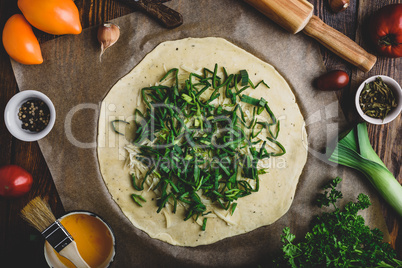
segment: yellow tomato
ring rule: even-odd
[[[73,34],[77,34],[81,33],[82,29],[79,17],[79,12],[73,0],[18,0],[18,6],[29,23],[40,30],[54,35]]]
[[[9,18],[4,27],[2,37],[3,45],[10,57],[19,62],[23,64],[41,64],[43,61],[39,43],[36,37],[33,32],[31,25],[27,21],[21,14],[16,14]]]

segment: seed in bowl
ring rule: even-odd
[[[50,119],[50,112],[48,107],[42,100],[36,99],[31,99],[23,103],[20,108],[18,114],[19,119],[22,121],[22,128],[34,132],[39,132],[43,130],[48,124]]]
[[[375,79],[375,80],[369,83],[366,83],[359,97],[360,106],[364,114],[371,117],[375,118],[384,119],[391,110],[397,106],[396,100],[393,93],[392,89],[385,83],[383,81],[380,76]]]

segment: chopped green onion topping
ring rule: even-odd
[[[205,216],[203,220],[202,231],[205,231],[206,229],[206,225],[208,217],[207,219]]]
[[[123,120],[114,120],[111,122],[113,130],[117,133],[117,134],[125,136],[124,135],[124,134],[117,130],[116,122],[117,123],[121,123],[128,124],[130,123]]]
[[[146,199],[140,195],[135,194],[131,194],[131,196],[134,202],[138,204],[141,208],[142,206],[141,201],[144,202],[146,202]]]
[[[247,71],[245,70],[240,70],[241,81],[241,85],[244,86],[246,86],[249,82],[249,76]]]
[[[168,204],[172,205],[175,213],[179,201],[186,210],[184,220],[203,218],[202,230],[205,230],[207,221],[207,207],[202,200],[209,199],[210,203],[226,210],[233,214],[237,206],[237,200],[259,190],[259,174],[266,174],[266,168],[258,168],[258,162],[266,158],[281,156],[287,152],[277,139],[280,128],[280,124],[264,98],[256,99],[244,93],[247,88],[257,88],[261,83],[270,88],[263,80],[254,86],[245,69],[236,74],[228,74],[223,67],[223,76],[216,63],[213,71],[204,67],[202,75],[191,73],[185,81],[181,81],[178,69],[171,69],[162,78],[159,85],[142,88],[141,93],[146,108],[145,112],[135,111],[135,136],[132,143],[140,151],[135,156],[135,160],[148,164],[149,169],[143,178],[131,177],[133,188],[138,191],[144,190],[144,184],[152,185],[152,189],[158,192],[157,207],[158,213]],[[133,194],[132,198],[141,207],[141,196]],[[230,101],[229,105],[219,105],[223,101],[217,99],[221,96]],[[241,82],[242,89],[237,85]],[[173,74],[176,79],[171,79]]]

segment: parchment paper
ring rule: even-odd
[[[20,90],[38,90],[46,94],[55,104],[57,115],[56,123],[50,135],[38,142],[47,162],[64,207],[67,211],[81,209],[97,213],[111,225],[116,237],[116,255],[113,267],[208,267],[242,267],[264,263],[281,247],[280,238],[282,229],[287,225],[300,239],[304,236],[312,216],[320,211],[312,204],[322,185],[338,175],[344,178],[342,189],[345,196],[344,202],[355,200],[359,192],[368,193],[375,204],[364,215],[373,226],[383,226],[383,219],[375,192],[363,176],[352,171],[328,164],[322,161],[325,147],[347,124],[339,108],[336,96],[331,92],[320,92],[313,88],[311,81],[325,71],[318,46],[313,40],[301,34],[291,35],[242,1],[224,0],[205,0],[195,3],[191,0],[175,0],[167,5],[182,13],[185,23],[178,28],[169,30],[162,27],[148,16],[138,12],[113,20],[121,29],[121,36],[117,43],[106,51],[100,63],[99,59],[100,47],[96,37],[97,28],[86,29],[79,36],[63,36],[41,45],[45,63],[37,66],[25,66],[12,61],[13,70]],[[97,123],[100,103],[114,83],[132,69],[140,60],[160,42],[188,37],[204,37],[208,36],[223,37],[276,67],[289,83],[294,91],[306,122],[310,149],[307,163],[300,179],[293,204],[289,212],[274,224],[237,237],[226,239],[211,245],[191,248],[173,246],[155,239],[151,239],[143,232],[133,227],[110,197],[99,171],[96,152]]]

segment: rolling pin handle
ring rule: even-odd
[[[366,51],[356,43],[343,34],[331,27],[326,24],[320,19],[316,16],[312,16],[309,22],[303,30],[304,33],[310,36],[318,41],[327,48],[333,52],[337,55],[356,66],[363,71],[366,72],[370,71],[374,65],[376,61],[376,57]]]

